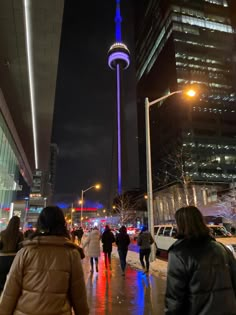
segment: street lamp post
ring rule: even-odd
[[[99,189],[100,187],[100,185],[98,184],[91,186],[88,188],[84,190],[81,190],[81,202],[80,217],[80,223],[82,228],[83,209],[83,200],[84,202],[83,198],[84,200],[83,196],[84,198],[84,193],[91,189],[96,188],[94,189]]]
[[[151,106],[165,100],[166,99],[175,94],[183,93],[183,90],[178,90],[170,93],[150,102],[148,98],[145,98],[145,120],[146,142],[146,157],[147,179],[147,200],[148,220],[148,224],[150,233],[154,236],[154,224],[153,203],[153,198],[152,177],[152,172],[151,153],[150,132],[150,115],[149,110]],[[189,90],[186,94],[191,97],[195,96],[195,91],[193,90]],[[154,260],[155,258],[155,254],[153,250],[151,254],[151,259]],[[160,107],[162,103],[158,106]]]

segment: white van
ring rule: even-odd
[[[156,254],[160,256],[161,252],[167,252],[171,245],[177,240],[175,237],[177,233],[177,229],[175,225],[168,224],[166,225],[162,224],[164,225],[155,225],[154,228],[154,238],[158,249]],[[218,225],[208,225],[208,226],[211,230],[212,235],[214,236],[216,240],[220,242],[226,246],[231,250],[234,255],[235,259],[236,257],[236,237],[231,235],[225,228],[224,226]]]
[[[169,247],[177,240],[175,237],[177,230],[176,225],[154,225],[154,239],[157,246],[157,255],[161,255],[161,251],[168,251]]]

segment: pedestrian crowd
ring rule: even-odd
[[[72,309],[75,315],[89,314],[84,276],[81,262],[84,257],[84,253],[89,257],[91,273],[99,273],[99,259],[102,249],[104,256],[104,266],[106,271],[112,270],[111,252],[113,244],[117,245],[122,276],[125,276],[126,266],[126,261],[130,239],[125,226],[121,226],[118,232],[115,236],[107,224],[102,234],[96,226],[84,238],[84,232],[82,227],[69,233],[66,227],[64,215],[61,209],[55,206],[50,206],[43,209],[39,216],[36,230],[25,233],[20,232],[20,220],[16,215],[11,218],[6,229],[0,233],[0,291],[2,291],[0,298],[0,315],[26,315],[30,314],[39,315],[47,314],[54,315],[72,315]],[[165,298],[165,315],[236,315],[236,261],[231,251],[213,238],[207,226],[199,209],[193,206],[177,209],[175,216],[177,227],[176,242],[169,248],[168,259],[167,284]],[[139,248],[139,259],[145,276],[149,273],[150,263],[150,255],[155,242],[146,225],[143,227],[137,238],[137,244]]]

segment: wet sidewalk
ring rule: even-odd
[[[87,290],[89,306],[90,306],[90,315],[164,315],[164,309],[165,279],[162,277],[156,277],[151,274],[147,275],[143,274],[141,270],[137,270],[127,265],[126,275],[122,277],[119,260],[114,254],[112,257],[112,270],[105,270],[103,254],[100,255],[99,262],[99,272],[90,273],[90,267],[89,258],[86,257],[83,261],[83,265]]]

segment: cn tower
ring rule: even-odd
[[[130,63],[130,53],[126,45],[122,41],[121,30],[121,26],[122,18],[120,12],[120,0],[116,0],[116,5],[115,28],[115,42],[110,48],[108,52],[108,64],[111,69],[116,71],[116,94],[117,116],[117,173],[118,186],[117,187],[118,195],[122,195],[122,161],[121,152],[122,148],[121,133],[121,71],[127,69]]]

